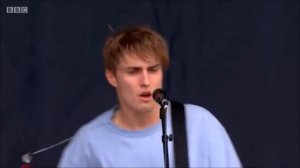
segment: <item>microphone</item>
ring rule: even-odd
[[[159,89],[154,90],[153,94],[153,98],[156,102],[162,106],[165,111],[167,110],[168,106],[168,101],[166,97],[166,92],[165,92],[161,89],[157,88]]]

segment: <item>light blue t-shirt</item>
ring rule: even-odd
[[[79,129],[72,140],[64,150],[59,162],[58,167],[164,167],[164,162],[162,138],[162,130],[161,121],[154,125],[143,130],[135,131],[130,131],[119,128],[111,121],[111,119],[116,109],[112,108],[99,116]],[[189,163],[190,167],[242,167],[233,145],[225,129],[219,122],[210,112],[203,108],[195,105],[185,104],[188,149]],[[170,167],[175,167],[173,140],[168,143],[169,149],[169,159]],[[167,112],[167,134],[172,134],[171,111],[170,106]]]

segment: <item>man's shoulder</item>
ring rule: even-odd
[[[97,116],[93,119],[85,124],[81,126],[77,132],[77,134],[85,133],[83,134],[85,134],[92,131],[96,129],[100,129],[105,127],[110,121],[110,119],[113,113],[113,109],[110,109],[106,111]]]
[[[186,103],[185,105],[184,103],[185,111],[186,115],[193,115],[195,117],[209,117],[213,116],[211,112],[207,109],[201,106],[193,104],[190,104]]]
[[[201,106],[193,104],[185,103],[184,106],[187,111],[197,111],[201,113],[210,113],[207,109]]]
[[[188,121],[189,122],[193,122],[198,125],[198,124],[202,124],[200,125],[210,127],[212,128],[215,127],[220,128],[224,127],[222,125],[216,117],[207,109],[201,106],[193,104],[184,104],[186,117]]]

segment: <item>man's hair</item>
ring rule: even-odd
[[[105,69],[110,70],[115,73],[116,67],[119,63],[120,59],[124,57],[125,54],[134,54],[142,59],[147,60],[152,57],[159,60],[162,66],[163,70],[167,69],[169,62],[168,46],[164,38],[158,33],[147,26],[132,26],[128,27],[125,27],[114,33],[108,37],[104,45],[103,50],[104,61]]]

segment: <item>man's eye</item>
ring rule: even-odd
[[[135,74],[139,71],[128,71],[129,74]]]
[[[158,68],[152,68],[148,70],[151,72],[157,72],[158,70]]]

